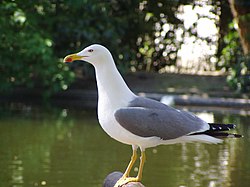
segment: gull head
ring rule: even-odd
[[[106,61],[111,58],[112,60],[112,57],[108,49],[101,45],[97,44],[93,44],[85,48],[81,51],[77,53],[68,55],[65,57],[63,61],[66,62],[72,62],[78,60],[85,61],[90,63],[94,65],[95,65],[104,61]]]

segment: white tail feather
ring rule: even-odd
[[[208,135],[193,135],[189,136],[185,136],[190,140],[188,141],[194,141],[206,143],[211,144],[215,144],[222,143],[223,141],[223,140],[216,138],[213,137]]]
[[[206,135],[202,134],[204,135],[188,135],[180,137],[175,139],[167,140],[163,140],[161,144],[167,145],[168,144],[182,143],[197,142],[205,143],[210,144],[216,144],[221,143],[224,141],[222,140],[217,138],[211,137],[213,136]]]

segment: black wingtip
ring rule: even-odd
[[[210,130],[213,131],[226,131],[236,128],[236,125],[234,124],[228,124],[214,123],[208,123],[210,126]]]
[[[210,129],[206,131],[202,132],[194,133],[192,135],[206,134],[207,135],[219,138],[242,138],[243,136],[239,134],[229,133],[223,131],[228,131],[237,127],[236,126],[235,124],[228,124],[212,123],[207,123],[210,125]]]
[[[218,138],[242,138],[243,136],[239,134],[230,133],[222,132],[209,132],[205,133],[205,134]]]

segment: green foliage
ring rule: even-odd
[[[122,71],[130,71],[131,68],[137,71],[157,71],[168,63],[174,63],[180,42],[175,40],[174,29],[182,23],[176,16],[176,11],[180,3],[186,1],[168,1],[160,0],[156,2],[150,1],[133,0],[121,1],[103,1],[95,0],[89,1],[67,1],[56,4],[57,10],[56,21],[54,22],[56,35],[52,36],[55,43],[55,48],[59,55],[65,55],[61,52],[65,52],[65,46],[67,46],[69,52],[80,50],[83,47],[92,43],[100,43],[106,46],[111,50],[116,62]],[[163,31],[162,26],[167,23],[170,25],[170,28],[161,39],[158,43],[153,42],[160,37],[155,35]],[[164,52],[175,54],[173,59],[161,58]],[[65,16],[58,16],[61,12]]]
[[[38,13],[35,8],[38,6],[31,2],[22,5],[21,2],[10,1],[3,1],[0,6],[0,23],[1,27],[0,34],[1,39],[0,48],[1,53],[0,58],[0,69],[1,73],[0,84],[0,90],[5,91],[9,91],[12,87],[20,85],[25,86],[30,88],[35,87],[41,87],[44,91],[45,96],[61,89],[66,89],[73,76],[68,67],[63,64],[53,53],[53,42],[48,31],[42,30],[38,23],[39,21],[36,17]]]
[[[250,91],[250,55],[244,55],[243,52],[242,48],[240,44],[240,40],[238,32],[233,27],[234,23],[232,23],[228,26],[230,27],[230,31],[224,38],[225,43],[227,44],[225,48],[222,51],[221,62],[221,66],[225,68],[228,71],[228,75],[227,80],[229,84],[232,88],[241,92],[246,92]]]
[[[73,73],[69,70],[68,66],[62,63],[62,58],[66,55],[70,53],[79,51],[84,47],[93,43],[99,43],[108,47],[111,51],[119,68],[122,72],[135,71],[153,71],[157,72],[168,65],[175,65],[177,57],[178,50],[183,43],[183,38],[197,35],[195,25],[189,30],[185,30],[182,20],[178,18],[177,13],[180,5],[187,4],[203,3],[191,0],[167,1],[163,0],[153,1],[132,0],[122,1],[77,0],[73,1],[69,0],[55,1],[57,0],[28,1],[2,0],[0,6],[0,36],[1,40],[0,45],[0,69],[1,73],[0,80],[0,91],[7,91],[19,85],[31,88],[38,87],[46,91],[47,95],[62,89],[66,89],[74,77]],[[239,48],[238,37],[236,32],[230,32],[225,38],[226,47],[224,48],[222,56],[222,65],[230,72],[229,83],[234,86],[243,90],[247,87],[248,77],[241,73],[249,71],[247,59],[239,58],[243,56]],[[208,2],[214,7],[216,13],[219,10],[217,1],[212,0]],[[182,33],[179,40],[176,37],[176,29]]]
[[[0,80],[0,90],[8,90],[13,87],[19,85],[30,87],[41,87],[49,93],[62,89],[66,89],[73,76],[67,67],[59,61],[67,54],[78,51],[84,47],[93,43],[99,43],[108,46],[116,60],[121,71],[139,70],[156,71],[168,64],[173,64],[177,56],[177,50],[181,43],[175,39],[174,31],[177,26],[182,25],[180,20],[176,16],[176,11],[180,3],[186,3],[190,0],[174,1],[168,1],[160,0],[156,2],[136,0],[118,1],[80,0],[72,1],[68,0],[60,1],[52,1],[48,0],[40,1],[10,1],[4,0],[0,5],[0,22],[1,28],[0,35],[1,39],[0,48],[1,52],[0,59],[0,69],[2,74]],[[163,53],[173,54],[171,58],[163,57]],[[163,30],[164,23],[168,25],[169,29]],[[157,38],[161,40],[155,42]]]

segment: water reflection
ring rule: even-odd
[[[4,114],[1,112],[0,133],[0,186],[24,187],[29,186],[42,186],[65,187],[72,186],[77,187],[84,186],[88,187],[101,186],[103,180],[107,174],[115,170],[124,170],[129,160],[131,152],[130,146],[123,145],[113,140],[106,135],[98,124],[96,118],[95,112],[79,111],[55,109],[46,109],[25,107],[25,110],[4,110]],[[241,124],[237,127],[236,132],[244,135],[244,138],[239,140],[233,139],[226,140],[223,144],[217,145],[210,145],[197,143],[162,146],[147,150],[147,160],[144,172],[143,183],[147,186],[168,187],[201,186],[215,187],[220,186],[226,187],[237,186],[249,186],[250,180],[250,166],[249,153],[250,137],[249,116],[234,115],[225,113],[223,114],[210,112],[199,114],[201,117],[205,117],[209,122],[218,121],[216,122],[234,123]]]
[[[16,155],[11,162],[9,166],[9,167],[11,174],[11,182],[13,185],[14,186],[18,187],[22,187],[23,181],[23,164],[22,160],[20,160]]]

